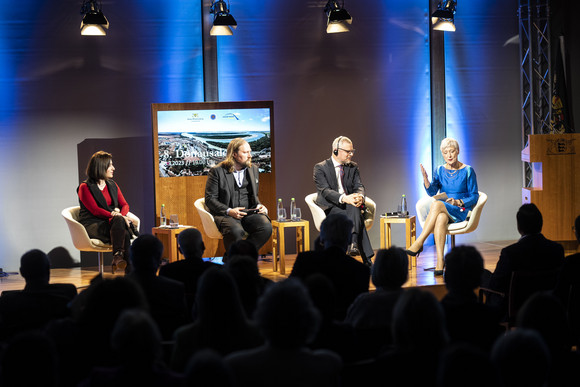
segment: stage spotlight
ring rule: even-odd
[[[231,16],[229,9],[229,0],[227,6],[224,0],[218,0],[213,2],[210,8],[210,14],[214,14],[214,18],[213,25],[210,31],[210,35],[216,36],[217,35],[233,35],[232,28],[237,28],[237,24],[233,16]]]
[[[454,15],[456,11],[456,7],[457,3],[453,0],[447,0],[443,1],[439,1],[438,8],[432,15],[432,22],[434,30],[445,31],[454,31],[456,30],[454,22]]]
[[[104,36],[106,35],[106,31],[109,27],[109,23],[108,21],[102,12],[100,3],[95,0],[84,0],[83,4],[82,4],[80,13],[84,16],[80,26],[81,31],[81,35]]]
[[[329,0],[325,6],[324,11],[328,17],[326,33],[330,33],[349,32],[349,26],[352,22],[352,18],[348,12],[344,8],[344,1],[342,7],[339,5],[337,0]]]

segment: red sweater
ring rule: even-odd
[[[86,208],[95,216],[101,218],[110,219],[111,216],[110,212],[98,206],[88,187],[86,183],[81,183],[79,187],[78,194],[81,201]],[[118,196],[118,202],[120,207],[121,207],[120,211],[123,216],[126,216],[129,211],[129,205],[126,201],[120,189],[117,184]],[[101,191],[106,201],[109,206],[113,203],[112,199],[108,190],[108,188],[105,184],[105,188]]]

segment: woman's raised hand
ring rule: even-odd
[[[429,178],[425,169],[421,163],[420,166],[420,167],[424,182],[424,184],[425,188],[429,188],[430,184]]]

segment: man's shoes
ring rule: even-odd
[[[361,255],[360,251],[356,242],[353,242],[350,246],[348,250],[348,255],[353,256],[351,257],[359,256]]]

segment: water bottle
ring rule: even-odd
[[[400,214],[402,217],[406,217],[408,215],[407,206],[407,202],[406,195],[404,194],[402,195],[401,204],[401,210]]]
[[[283,221],[285,217],[283,213],[284,208],[283,206],[282,199],[280,198],[278,199],[277,208],[277,217],[278,221]]]
[[[167,221],[165,209],[165,204],[163,204],[161,205],[160,216],[160,227],[163,227],[167,225]]]
[[[296,204],[295,202],[295,198],[291,198],[290,209],[290,217],[292,221],[294,221],[296,220],[295,213]]]

